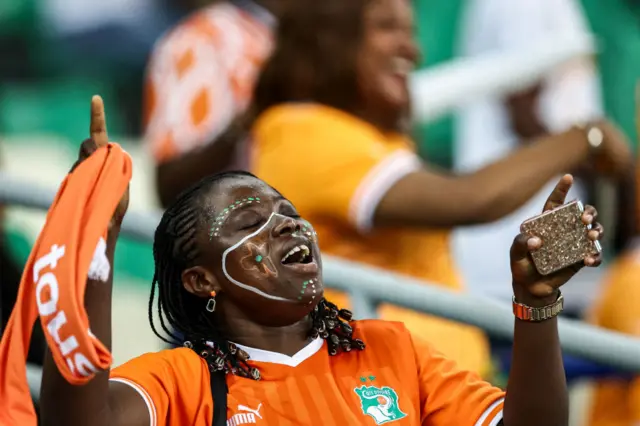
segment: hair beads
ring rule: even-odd
[[[362,350],[366,347],[362,340],[353,338],[353,329],[348,323],[352,318],[352,313],[345,309],[338,309],[336,305],[324,299],[321,300],[312,313],[311,317],[313,324],[309,336],[314,338],[319,336],[327,341],[329,352],[332,356],[337,354],[341,351],[348,352],[353,349]]]
[[[349,352],[354,349],[362,350],[366,347],[363,341],[352,337],[353,329],[348,323],[352,318],[352,313],[345,309],[338,309],[336,305],[322,298],[310,315],[312,326],[308,337],[315,338],[319,337],[327,341],[329,354],[334,356],[341,352]],[[259,381],[261,377],[259,370],[248,365],[249,355],[232,343],[226,343],[227,349],[222,344],[201,340],[196,342],[186,340],[183,345],[196,351],[207,363],[211,372],[220,371]]]
[[[214,222],[211,227],[209,232],[209,236],[210,240],[214,237],[219,236],[219,231],[221,226],[224,222],[230,213],[236,209],[246,204],[260,203],[260,197],[249,197],[242,200],[238,200],[231,204],[225,208],[215,217]]]
[[[210,371],[213,372],[224,371],[225,373],[230,372],[235,375],[256,380],[260,380],[261,376],[259,370],[246,364],[250,356],[243,351],[238,349],[236,345],[229,343],[226,351],[217,344],[213,342],[200,341],[195,343],[189,341],[185,341],[184,346],[192,349],[198,353],[206,361]]]

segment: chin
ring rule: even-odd
[[[389,109],[396,112],[396,115],[401,116],[405,116],[410,108],[410,99],[406,96],[398,94],[394,96],[389,94],[388,94],[385,100],[387,104]]]
[[[387,94],[381,101],[381,113],[384,112],[385,122],[381,125],[397,130],[401,130],[405,128],[410,119],[410,103],[409,98],[401,96],[393,96]]]
[[[311,311],[312,310],[305,306],[295,305],[295,307],[289,307],[286,311],[282,310],[278,312],[278,314],[270,317],[261,319],[260,321],[264,326],[271,327],[285,327],[293,325],[299,322],[308,316]]]

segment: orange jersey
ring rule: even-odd
[[[419,230],[415,228],[373,229],[372,224],[377,205],[388,190],[399,180],[408,174],[420,170],[423,166],[415,152],[413,143],[404,136],[383,134],[371,125],[342,111],[316,104],[287,104],[272,108],[259,117],[254,128],[252,165],[254,174],[276,188],[294,203],[300,214],[312,223],[317,232],[321,249],[325,253],[375,266],[428,281],[458,291],[462,288],[451,254],[448,229]],[[477,329],[389,305],[383,305],[379,311],[384,319],[403,321],[414,334],[434,343],[439,350],[456,360],[463,368],[483,372],[489,364],[489,347],[484,335]],[[327,292],[326,297],[340,306],[348,306],[345,295]]]
[[[428,345],[413,338],[402,324],[375,320],[352,322],[355,336],[364,340],[367,346],[365,350],[329,356],[325,341],[316,339],[292,357],[281,354],[241,346],[251,357],[251,364],[260,370],[263,379],[259,381],[227,375],[228,389],[227,426],[252,425],[376,425],[386,423],[401,425],[446,426],[496,426],[502,417],[503,392],[482,381],[476,374],[459,370],[454,362],[445,358]],[[133,386],[148,405],[152,425],[211,425],[213,411],[208,369],[204,361],[191,349],[179,348],[141,356],[112,371],[112,379]]]
[[[271,52],[273,19],[268,12],[247,1],[242,8],[228,2],[218,2],[197,12],[189,17],[159,41],[152,54],[147,71],[144,102],[145,139],[157,163],[162,163],[213,141],[225,130],[236,116],[245,110],[250,100],[255,81],[264,61]]]
[[[132,170],[131,158],[115,143],[100,148],[68,174],[62,183],[48,212],[45,224],[32,250],[25,267],[15,305],[0,343],[0,425],[36,426],[38,422],[27,381],[26,361],[34,323],[39,318],[50,351],[58,371],[65,380],[74,385],[86,384],[100,371],[110,367],[112,359],[109,349],[92,334],[84,302],[86,280],[108,281],[111,266],[105,253],[107,228],[116,207],[130,181]]]
[[[640,249],[636,248],[620,257],[611,267],[604,285],[604,290],[590,318],[592,323],[605,328],[634,336],[640,336],[640,286],[638,286],[638,277],[640,277]],[[590,413],[590,425],[597,426],[628,426],[640,424],[640,378],[628,381],[619,379],[601,380],[596,383]]]

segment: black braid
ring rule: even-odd
[[[151,328],[158,337],[169,344],[182,345],[191,348],[208,361],[211,371],[221,371],[255,379],[260,379],[258,370],[249,366],[247,354],[226,340],[221,331],[213,321],[213,316],[205,309],[207,301],[188,292],[183,288],[181,275],[184,270],[192,265],[198,255],[196,235],[199,229],[199,219],[205,216],[202,195],[215,184],[227,178],[256,176],[246,172],[225,172],[205,178],[178,196],[174,203],[165,211],[155,233],[153,252],[155,264],[155,271],[151,289],[148,311]],[[319,336],[327,341],[329,353],[333,356],[342,351],[348,352],[353,349],[362,350],[365,346],[361,340],[352,338],[352,328],[349,324],[352,318],[352,312],[340,308],[323,298],[310,314],[312,326],[308,336],[315,338]],[[159,332],[153,318],[153,307],[157,291],[157,310],[161,328],[165,336]],[[175,332],[180,333],[184,338],[177,336]]]
[[[353,330],[349,323],[352,319],[352,312],[345,309],[340,309],[334,304],[323,298],[314,309],[310,315],[312,326],[309,336],[315,338],[319,336],[327,341],[329,353],[333,356],[342,351],[348,352],[353,349],[362,350],[366,347],[362,340],[353,338]]]

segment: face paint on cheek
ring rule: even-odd
[[[317,292],[316,288],[316,284],[318,284],[318,279],[310,279],[312,280],[304,281],[302,284],[302,288],[299,295],[297,299],[301,301],[303,297],[304,297],[307,290],[308,285],[309,286],[312,293],[311,295],[311,299],[308,303],[308,305],[311,305],[316,297]]]
[[[243,247],[248,254],[241,259],[241,267],[247,271],[256,270],[261,274],[268,277],[277,277],[278,275],[277,270],[273,261],[270,256],[270,247],[266,242],[261,245],[257,245],[249,241]]]
[[[257,230],[243,238],[241,240],[224,251],[222,257],[222,269],[224,274],[228,280],[241,288],[271,300],[286,301],[292,301],[289,299],[269,294],[248,284],[240,282],[232,277],[227,270],[227,258],[230,253],[242,247],[249,247],[252,245],[257,248],[260,248],[257,244],[250,242],[266,230],[267,230],[271,222],[277,217],[285,218],[285,217],[276,213],[272,213],[266,223]],[[252,259],[247,256],[243,257],[240,262],[246,261],[240,265],[246,269],[244,265],[249,265],[250,261],[261,263],[266,259],[261,253],[257,252]],[[272,260],[265,271],[276,272]]]

